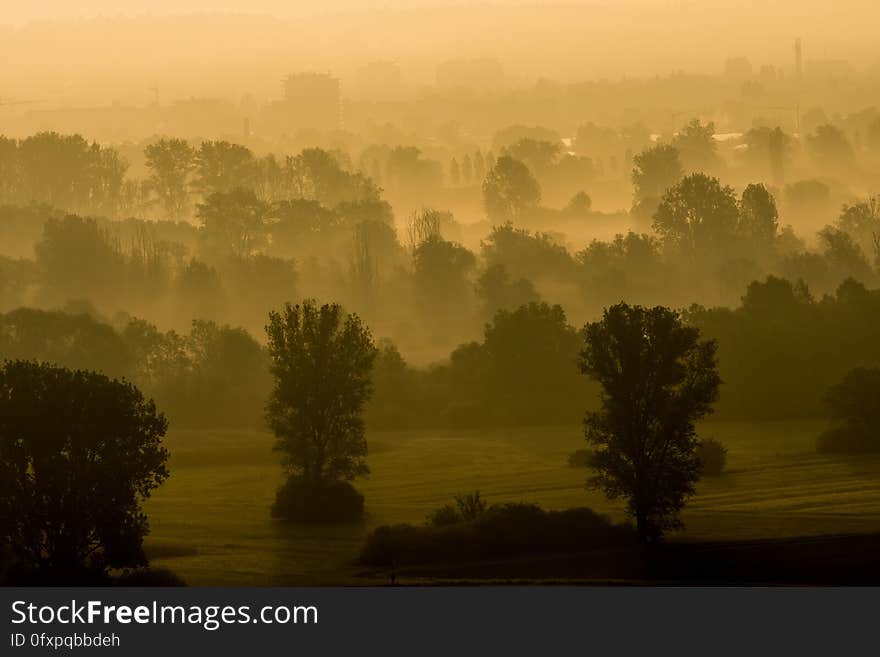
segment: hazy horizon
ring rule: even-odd
[[[237,98],[244,92],[271,99],[281,76],[295,70],[330,71],[347,83],[364,62],[389,59],[400,65],[404,84],[413,87],[434,83],[436,66],[447,59],[495,58],[503,65],[508,83],[531,83],[542,78],[566,82],[607,78],[664,76],[677,71],[698,74],[718,74],[729,57],[748,57],[756,71],[765,65],[792,72],[794,39],[802,38],[805,61],[842,60],[859,71],[877,66],[872,17],[878,12],[872,2],[849,0],[832,6],[822,2],[757,3],[726,0],[695,2],[656,1],[539,3],[436,0],[369,2],[365,0],[329,0],[320,10],[291,7],[275,0],[238,1],[194,0],[128,3],[124,13],[107,0],[78,3],[75,11],[62,2],[33,3],[9,9],[2,20],[0,57],[17,65],[0,68],[0,98],[38,98],[49,104],[142,103],[150,99],[149,88],[162,88],[166,99],[204,95]]]

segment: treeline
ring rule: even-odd
[[[262,421],[262,407],[271,385],[265,350],[246,331],[205,320],[194,321],[188,332],[162,331],[142,320],[120,317],[112,324],[88,314],[22,308],[0,315],[0,358],[7,360],[36,360],[75,369],[96,371],[110,377],[130,380],[156,401],[157,405],[178,426],[202,427],[235,426],[259,426]]]
[[[380,340],[372,374],[374,392],[365,414],[371,428],[475,427],[532,424],[577,423],[596,402],[596,385],[579,374],[576,366],[583,340],[560,306],[531,302],[511,310],[498,311],[487,324],[481,339],[458,346],[442,364],[424,368],[410,365],[391,340]],[[690,307],[683,316],[706,337],[718,340],[719,369],[723,384],[715,416],[728,419],[775,419],[825,416],[824,394],[853,368],[880,366],[880,347],[874,335],[880,312],[880,292],[848,279],[831,295],[815,298],[806,286],[773,277],[750,285],[738,309]],[[36,359],[75,368],[91,369],[132,380],[153,398],[177,426],[262,426],[263,406],[271,383],[265,349],[248,331],[203,320],[194,322],[187,332],[162,331],[142,320],[119,316],[109,323],[86,314],[20,309],[0,316],[0,357]]]
[[[286,198],[314,198],[330,206],[364,197],[378,197],[379,189],[364,175],[353,171],[347,155],[315,148],[304,150],[296,156],[257,155],[245,146],[221,140],[205,140],[194,146],[184,139],[161,138],[146,145],[143,152],[148,175],[143,178],[128,177],[129,163],[117,149],[88,141],[80,135],[64,135],[54,132],[42,132],[20,140],[0,136],[0,203],[13,204],[41,203],[72,212],[105,215],[114,218],[125,216],[144,216],[159,211],[165,219],[178,220],[190,216],[194,203],[215,193],[241,188],[255,191],[263,201],[271,202]]]

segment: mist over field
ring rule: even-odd
[[[570,2],[402,0],[83,2],[18,3],[0,21],[0,583],[360,584],[452,581],[835,584],[877,583],[880,527],[880,346],[875,335],[880,313],[880,63],[876,2],[669,0]]]

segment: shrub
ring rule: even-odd
[[[309,482],[297,477],[291,477],[279,489],[271,510],[272,517],[297,522],[350,522],[358,520],[363,516],[364,498],[351,484],[345,481]]]
[[[727,448],[719,441],[713,438],[706,438],[700,442],[697,451],[701,464],[701,474],[704,476],[718,476],[722,474],[726,466],[727,456]]]
[[[880,449],[880,440],[877,435],[855,423],[847,423],[841,426],[834,427],[823,432],[817,439],[816,447],[818,452],[833,454],[858,454],[877,453]]]
[[[429,513],[425,521],[428,526],[439,527],[456,524],[463,521],[456,507],[451,504],[447,504]]]
[[[459,516],[465,521],[472,521],[477,519],[484,514],[487,508],[486,502],[482,499],[478,490],[468,494],[455,496],[455,502]]]
[[[579,449],[568,456],[568,466],[575,468],[585,468],[591,466],[594,453],[592,450],[586,449]]]
[[[455,505],[447,504],[430,513],[426,519],[426,524],[433,527],[441,527],[476,520],[487,511],[487,503],[482,499],[479,490],[474,492],[454,497]]]
[[[827,391],[825,398],[832,426],[818,437],[816,450],[827,453],[859,454],[880,452],[880,368],[856,368],[847,373],[842,380]]]
[[[580,508],[561,511],[546,511],[533,504],[505,504],[491,506],[475,520],[437,526],[416,526],[405,524],[379,527],[368,535],[360,555],[361,563],[374,566],[439,562],[462,562],[491,558],[576,551],[598,547],[627,544],[634,540],[631,528],[614,524],[607,518],[587,508]]]

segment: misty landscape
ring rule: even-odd
[[[880,8],[865,0],[760,3],[725,0],[639,0],[554,3],[336,0],[312,9],[272,1],[90,2],[14,8],[0,21],[0,584],[236,586],[494,584],[878,584],[880,575],[880,56],[874,32]]]

